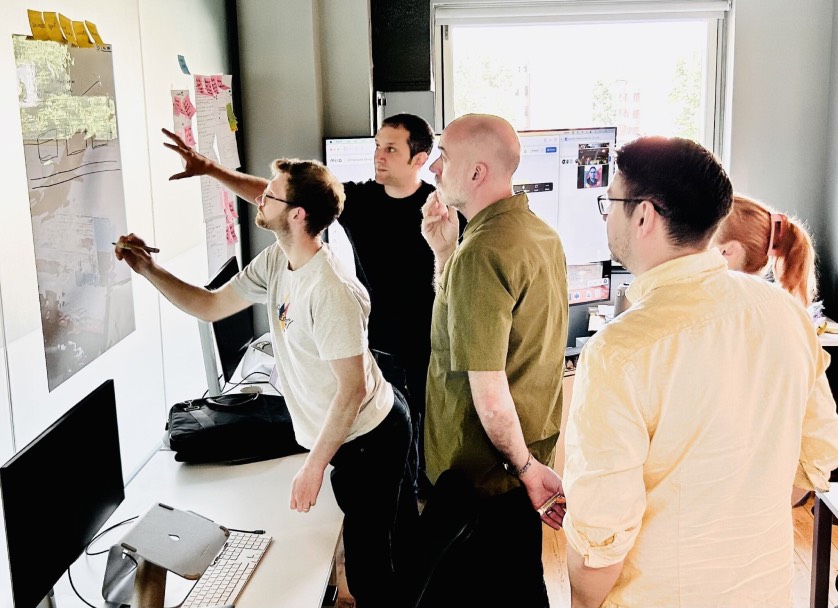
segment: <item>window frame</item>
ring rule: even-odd
[[[461,0],[457,3],[431,2],[433,73],[435,104],[435,122],[439,132],[453,119],[454,85],[451,80],[453,70],[445,70],[453,64],[453,46],[449,39],[450,27],[475,27],[514,23],[522,25],[569,24],[683,20],[703,20],[708,23],[706,49],[704,128],[700,142],[722,159],[729,146],[725,130],[726,106],[729,102],[727,91],[728,49],[730,0],[670,0],[666,1],[622,0],[555,0],[536,3],[519,0],[499,0],[491,1]],[[571,127],[575,125],[556,125],[554,127]]]

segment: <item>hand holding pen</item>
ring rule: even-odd
[[[118,260],[123,260],[136,272],[140,272],[146,268],[155,265],[149,253],[158,253],[159,249],[155,247],[147,246],[143,240],[132,233],[126,236],[119,237],[117,241],[112,244],[115,246],[114,254]]]
[[[111,243],[119,249],[138,250],[143,250],[149,253],[158,253],[160,252],[159,248],[149,246],[145,245],[141,245],[128,242],[119,241]]]
[[[566,501],[563,491],[561,487],[557,492],[540,506],[537,511],[543,522],[555,529],[560,529],[564,518]]]

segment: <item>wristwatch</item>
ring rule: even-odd
[[[504,461],[503,465],[506,471],[511,475],[517,478],[519,478],[528,471],[531,466],[534,459],[533,455],[529,452],[527,462],[519,469],[516,469],[513,464]]]

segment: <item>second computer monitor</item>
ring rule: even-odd
[[[212,332],[221,367],[221,372],[225,382],[230,382],[237,368],[254,337],[254,327],[251,308],[249,307],[228,317],[212,323]],[[205,286],[208,290],[216,290],[222,287],[239,272],[239,267],[236,257],[234,256],[226,261]],[[211,358],[214,368],[215,354],[208,344],[204,344],[205,366]]]
[[[114,386],[113,380],[108,380],[80,401],[0,468],[0,480],[14,604],[18,608],[34,608],[49,594],[53,586],[81,553],[124,498],[124,491]]]

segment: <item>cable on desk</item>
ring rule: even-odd
[[[90,546],[97,540],[105,534],[118,527],[137,519],[138,516],[132,516],[105,529],[92,538],[85,548],[84,555],[93,556],[104,554],[109,552],[110,548],[101,551],[93,552],[92,553],[88,551]]]
[[[250,377],[258,374],[269,378],[270,376],[268,373],[260,371],[254,371],[249,374],[243,378],[238,382],[234,383],[230,383],[228,389],[228,384],[225,384],[224,390],[222,390],[222,395],[230,392],[242,385],[253,384],[262,384],[262,382],[246,382]]]
[[[76,595],[83,603],[92,608],[97,608],[97,607],[84,599],[76,588],[73,581],[70,568],[68,568],[67,572],[70,585],[72,589]]]

